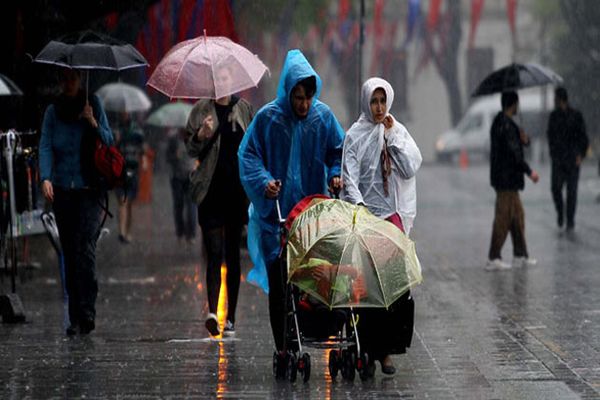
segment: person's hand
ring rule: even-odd
[[[389,114],[385,116],[383,120],[383,124],[385,129],[391,129],[393,126],[394,121],[391,115],[390,116]]]
[[[532,170],[531,175],[530,173],[529,178],[535,183],[537,183],[539,181],[539,177],[538,173],[534,170]]]
[[[520,129],[520,139],[522,144],[525,145],[529,144],[530,140],[528,136],[523,129]]]
[[[281,186],[281,181],[279,180],[271,180],[267,185],[265,189],[265,196],[270,199],[274,199],[278,197],[280,192]]]
[[[576,158],[575,162],[577,167],[579,167],[581,165],[582,161],[582,157],[579,155],[577,155]]]
[[[214,133],[213,131],[214,125],[214,121],[211,115],[208,115],[203,121],[202,125],[198,131],[197,136],[198,134],[198,139],[211,139]]]
[[[328,189],[331,194],[338,195],[341,189],[343,184],[342,179],[338,176],[334,176],[330,181],[329,187]]]
[[[42,184],[42,191],[44,196],[48,201],[53,202],[54,198],[53,186],[51,182],[48,180],[44,180]]]
[[[90,125],[94,128],[98,128],[98,124],[93,114],[93,108],[88,104],[90,103],[86,103],[81,114],[81,118],[87,120]]]

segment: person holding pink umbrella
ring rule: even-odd
[[[240,283],[240,246],[243,227],[248,222],[247,212],[248,202],[239,177],[237,151],[245,132],[251,121],[253,113],[251,105],[246,101],[234,95],[227,95],[216,100],[204,99],[197,102],[191,111],[186,128],[187,134],[186,146],[190,155],[200,163],[192,175],[191,192],[194,200],[198,205],[198,221],[203,233],[203,240],[207,255],[207,264],[206,275],[209,313],[204,325],[212,336],[221,334],[217,316],[218,299],[221,283],[221,265],[224,259],[227,267],[227,319],[222,333],[229,336],[235,334],[235,315]],[[231,85],[232,77],[231,69],[224,65],[216,69],[216,81],[223,86]]]
[[[208,37],[205,32],[203,36],[182,42],[174,46],[162,60],[149,80],[148,84],[171,98],[201,99],[194,106],[188,119],[186,129],[187,137],[186,144],[189,155],[195,159],[198,165],[190,175],[190,194],[198,206],[198,222],[202,229],[208,262],[206,271],[209,313],[204,325],[213,337],[221,333],[217,317],[218,298],[221,282],[221,264],[224,258],[227,268],[228,313],[224,329],[224,335],[234,335],[235,313],[240,282],[240,245],[242,229],[247,222],[247,199],[239,179],[237,150],[253,116],[252,108],[248,102],[234,95],[240,91],[255,87],[268,69],[256,55],[225,37]]]

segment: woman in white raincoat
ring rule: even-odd
[[[415,175],[422,162],[421,154],[415,142],[404,126],[389,113],[394,97],[394,91],[388,82],[380,78],[370,78],[362,85],[361,100],[361,115],[348,131],[344,142],[342,164],[342,177],[344,186],[341,196],[343,200],[367,207],[374,215],[392,222],[408,235],[416,215],[416,186]],[[368,309],[361,312],[359,327],[361,345],[370,357],[370,373],[374,372],[374,359],[380,360],[383,373],[394,374],[395,370],[390,355],[404,353],[410,345],[412,337],[414,312],[414,303],[409,292],[403,296],[388,309]]]

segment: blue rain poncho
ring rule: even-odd
[[[278,256],[280,249],[278,222],[275,200],[269,199],[265,196],[265,189],[269,181],[280,179],[282,183],[279,199],[282,215],[286,216],[297,202],[306,196],[319,193],[326,194],[329,181],[341,173],[341,160],[344,131],[328,106],[318,100],[322,84],[320,78],[299,50],[290,50],[287,55],[281,74],[276,99],[262,107],[255,116],[244,136],[238,152],[241,182],[252,204],[249,209],[250,217],[248,229],[248,248],[255,268],[248,274],[248,281],[256,283],[268,293],[268,285],[265,266],[270,265]],[[295,116],[290,101],[291,92],[298,82],[311,76],[315,76],[317,89],[310,109],[306,118],[300,119]]]

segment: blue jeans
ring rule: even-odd
[[[83,321],[94,321],[96,313],[95,306],[98,289],[96,270],[96,246],[101,214],[101,203],[103,196],[100,192],[94,190],[82,189],[71,190],[54,187],[55,196],[53,206],[60,238],[64,258],[66,287],[69,300],[69,317],[72,325],[78,325]]]

